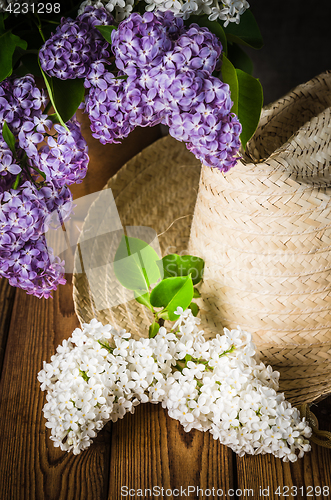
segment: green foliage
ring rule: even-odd
[[[232,109],[233,112],[237,114],[239,120],[242,126],[242,132],[240,137],[243,148],[245,149],[247,143],[254,133],[258,125],[263,103],[263,94],[262,87],[258,79],[239,69],[234,68],[231,62],[223,55],[222,77],[223,81],[229,84],[231,92],[231,98],[234,103]]]
[[[14,155],[16,154],[15,149],[15,141],[16,143],[15,137],[9,128],[5,120],[4,122],[2,132],[3,138],[6,143]]]
[[[231,100],[233,101],[233,105],[231,111],[237,115],[238,115],[239,97],[239,85],[236,70],[235,68],[228,58],[223,54],[222,65],[222,80],[230,86],[231,96]]]
[[[38,51],[33,50],[33,51],[18,52],[18,56],[17,61],[20,64],[14,69],[15,75],[20,77],[24,76],[28,74],[32,74],[36,77],[41,77],[42,79],[42,74],[38,62]],[[13,60],[14,62],[14,57]]]
[[[160,328],[160,324],[154,321],[150,326],[149,329],[149,338],[154,338],[158,332]]]
[[[241,15],[239,24],[233,23],[229,23],[227,27],[224,28],[228,41],[233,42],[240,44],[249,46],[253,48],[258,49],[262,48],[263,44],[263,39],[257,23],[253,14],[250,9],[248,9]]]
[[[157,313],[157,318],[160,318],[164,320],[169,320],[170,318],[169,319],[169,314],[168,310],[164,309],[161,312]]]
[[[44,73],[40,65],[40,70],[44,79],[45,84],[48,92],[49,97],[54,109],[55,113],[56,114],[60,124],[66,128],[68,131],[68,128],[62,118],[59,112],[58,112],[54,97],[53,88],[53,83],[52,78],[51,78]]]
[[[258,125],[263,103],[263,91],[259,80],[239,69],[236,69],[239,87],[239,95],[238,118],[242,126],[242,132],[240,137],[244,150],[248,141],[253,135]]]
[[[52,122],[54,124],[60,123],[60,121],[57,114],[55,113],[51,114],[49,114],[48,117]]]
[[[194,256],[188,255],[180,256],[176,254],[169,254],[162,259],[157,263],[161,271],[163,270],[164,278],[171,277],[182,276],[186,276],[191,275],[193,285],[195,285],[201,281],[203,274],[204,266],[204,262],[201,258]]]
[[[189,306],[189,308],[190,308],[192,312],[195,317],[198,315],[199,309],[198,305],[196,303],[192,302],[191,303]]]
[[[52,77],[53,89],[53,95],[54,101],[56,105],[57,112],[60,116],[64,123],[71,119],[76,112],[79,106],[83,100],[85,91],[83,78],[70,79],[66,80],[62,80]]]
[[[163,279],[152,291],[150,297],[151,304],[155,307],[163,307],[168,313],[170,321],[173,321],[179,318],[174,312],[180,306],[185,310],[191,302],[193,297],[193,286],[191,276],[182,277],[175,277]]]
[[[11,31],[5,31],[4,24],[3,15],[0,15],[1,19],[0,26],[0,62],[1,60],[0,69],[0,82],[6,78],[11,75],[12,71],[13,64],[12,60],[14,52],[16,47],[20,47],[25,50],[27,47],[27,43],[18,36],[14,35]]]
[[[153,307],[150,302],[150,294],[143,291],[140,293],[139,291],[135,291],[135,293],[134,293],[136,301],[141,304],[153,311]]]
[[[157,282],[160,277],[160,272],[156,263],[159,259],[159,257],[153,248],[145,242],[137,238],[123,236],[114,258],[114,271],[117,279],[125,288],[146,293],[149,289],[150,285]]]
[[[55,78],[51,78],[45,74],[39,65],[53,108],[61,125],[67,128],[65,123],[74,115],[83,99],[85,90],[84,87],[84,79],[62,80]]]
[[[112,43],[111,36],[112,31],[117,29],[115,28],[117,27],[110,25],[111,26],[98,25],[100,26],[96,26],[96,27],[100,32],[107,42],[110,44]]]
[[[252,75],[253,71],[253,64],[250,58],[238,44],[234,43],[228,43],[228,53],[227,57],[232,63],[235,68],[240,69],[251,75]]]
[[[16,177],[14,183],[12,187],[14,190],[18,188],[16,187],[18,187],[21,176],[21,173],[18,173]]]

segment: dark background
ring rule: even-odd
[[[260,79],[264,92],[264,104],[267,104],[279,98],[297,85],[305,82],[331,68],[331,0],[249,0],[251,9],[257,21],[264,40],[264,46],[261,50],[245,49],[252,59],[254,64],[253,76]]]

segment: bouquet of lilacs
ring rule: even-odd
[[[48,115],[49,106],[45,93],[38,89],[32,75],[19,78],[9,77],[0,84],[0,267],[0,276],[8,278],[11,285],[19,287],[38,297],[49,297],[52,291],[60,284],[65,283],[63,262],[48,248],[45,236],[54,213],[58,213],[58,219],[61,223],[69,217],[72,207],[72,197],[68,185],[82,181],[86,173],[88,160],[86,143],[80,134],[80,126],[74,117],[64,126],[57,124],[53,125],[52,116]]]
[[[136,126],[151,126],[160,123],[169,126],[170,134],[178,140],[186,143],[188,149],[205,164],[225,171],[236,164],[240,140],[241,126],[236,115],[230,111],[233,105],[228,85],[212,75],[223,49],[219,39],[206,28],[193,24],[186,28],[181,18],[175,18],[172,12],[146,13],[142,16],[136,13],[120,23],[117,30],[111,29],[111,48],[115,58],[114,65],[108,70],[107,52],[102,43],[91,52],[90,46],[102,37],[96,26],[89,30],[90,37],[86,37],[86,18],[104,22],[102,28],[107,28],[106,10],[89,7],[74,21],[65,20],[40,51],[41,68],[50,76],[66,80],[85,76],[85,87],[90,89],[84,103],[90,119],[93,136],[103,144],[117,142],[128,136]],[[66,42],[66,51],[60,49]],[[113,23],[109,18],[108,25]]]
[[[153,338],[135,340],[124,330],[118,331],[110,325],[103,325],[95,319],[74,331],[70,339],[66,340],[57,348],[57,352],[38,374],[41,389],[47,391],[47,402],[43,409],[47,427],[51,429],[51,438],[57,447],[77,454],[89,447],[97,432],[109,421],[115,422],[129,412],[133,413],[138,403],[159,402],[168,410],[169,416],[179,421],[186,432],[196,429],[210,432],[212,436],[241,456],[245,454],[271,453],[285,461],[295,461],[311,448],[308,439],[312,432],[306,421],[300,418],[300,412],[285,401],[284,394],[277,394],[279,374],[258,361],[250,334],[241,330],[224,330],[223,334],[207,342],[199,326],[200,320],[194,316],[190,309],[184,311],[179,306],[175,312],[179,318],[170,331],[162,326]]]
[[[92,134],[103,144],[122,141],[136,126],[168,125],[170,134],[185,144],[203,163],[226,171],[237,162],[240,141],[243,147],[256,128],[262,103],[262,94],[259,82],[250,75],[250,65],[238,48],[240,43],[258,45],[263,43],[251,11],[242,12],[249,5],[229,2],[193,6],[191,13],[183,3],[183,12],[168,8],[167,4],[142,3],[131,12],[124,3],[99,2],[86,5],[73,1],[70,10],[64,10],[63,3],[47,4],[41,18],[38,3],[27,1],[24,5],[8,2],[0,5],[0,30],[3,43],[0,47],[0,83],[1,211],[0,275],[9,278],[11,284],[39,297],[48,297],[63,280],[63,264],[47,246],[44,233],[48,230],[50,214],[56,210],[61,223],[68,217],[71,209],[70,183],[81,182],[86,172],[88,159],[86,145],[75,117],[76,108],[82,107],[90,118]],[[217,21],[208,20],[204,13],[213,16],[212,10],[218,6],[231,17],[218,16]],[[127,9],[119,26],[119,9]],[[250,100],[249,115],[245,114],[247,95]],[[244,24],[242,32],[238,23],[241,12]],[[137,8],[148,11],[142,15],[133,11]],[[196,15],[188,21],[183,22],[194,11]],[[35,77],[41,77],[37,87]],[[242,84],[246,92],[239,92]]]
[[[228,0],[210,0],[184,3],[182,12],[178,8],[179,2],[137,2],[130,12],[130,4],[123,0],[112,2],[72,2],[72,8],[66,11],[62,5],[41,19],[33,7],[23,18],[13,16],[10,6],[3,17],[5,34],[11,53],[0,73],[0,81],[8,72],[23,73],[30,72],[42,76],[44,71],[50,80],[58,84],[57,80],[71,81],[52,97],[59,112],[63,107],[63,99],[74,107],[80,104],[77,95],[81,93],[84,83],[86,88],[93,86],[104,92],[101,102],[90,92],[91,101],[87,107],[94,132],[95,126],[91,117],[91,104],[110,106],[106,84],[116,92],[122,93],[124,84],[117,89],[113,77],[127,81],[133,91],[134,79],[139,80],[134,90],[135,106],[127,111],[123,102],[120,111],[126,118],[123,122],[117,116],[118,124],[112,124],[115,133],[124,138],[134,126],[168,122],[162,109],[158,107],[164,99],[169,111],[178,95],[168,94],[168,87],[175,79],[180,86],[180,76],[189,71],[188,77],[209,80],[209,86],[214,88],[215,78],[228,85],[227,91],[222,85],[222,89],[227,95],[231,89],[231,99],[223,95],[226,105],[219,101],[212,102],[210,89],[204,99],[203,94],[208,88],[197,82],[194,89],[197,97],[190,101],[181,99],[180,114],[190,112],[202,101],[214,109],[223,109],[222,115],[229,114],[228,105],[232,113],[238,116],[242,129],[240,139],[243,147],[256,129],[262,105],[262,90],[258,80],[252,77],[252,63],[241,47],[248,46],[259,49],[263,43],[259,29],[247,2]],[[33,33],[29,33],[29,51],[21,37],[21,26],[28,22],[30,27],[35,26]],[[147,124],[140,118],[135,125],[127,120],[127,114],[141,114],[146,112],[149,119]],[[143,100],[137,105],[138,91],[150,90],[147,101]],[[157,78],[153,88],[151,79],[161,72],[166,72],[166,82]],[[210,134],[210,123],[208,129],[203,128],[204,123],[200,123],[200,135]],[[41,71],[34,56],[40,56]],[[219,116],[211,118],[216,128]],[[125,9],[125,14],[119,15],[118,9]],[[102,80],[103,87],[97,85],[97,79]],[[111,137],[103,138],[103,142],[110,142]],[[211,138],[212,147],[216,147],[215,141]],[[85,81],[92,70],[93,76]],[[202,64],[198,59],[208,60]],[[203,114],[207,118],[210,110]],[[105,110],[112,114],[113,109]],[[144,10],[151,15],[142,14]],[[155,45],[151,51],[152,40]],[[201,105],[198,114],[203,111]],[[17,23],[20,29],[16,31]]]

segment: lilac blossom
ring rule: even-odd
[[[45,112],[46,99],[44,95],[36,86],[32,76],[28,75],[22,78],[10,77],[0,83],[0,276],[8,278],[10,284],[24,289],[28,294],[48,298],[58,285],[65,283],[63,262],[47,247],[45,234],[48,230],[52,214],[56,211],[60,221],[67,220],[72,209],[72,197],[68,186],[75,182],[81,182],[86,173],[88,159],[86,142],[81,136],[79,123],[73,117],[67,124],[67,129],[59,125],[54,125]],[[4,122],[8,126],[14,141],[10,148],[6,143],[2,134]]]
[[[171,12],[153,14],[149,12],[141,16],[135,13],[119,24],[118,30],[112,32],[112,49],[118,71],[117,78],[107,70],[107,65],[101,62],[95,63],[85,82],[85,86],[90,89],[85,102],[85,109],[90,116],[92,135],[102,143],[117,142],[126,137],[135,126],[149,126],[162,123],[168,126],[171,135],[180,141],[184,141],[189,149],[205,164],[225,171],[235,165],[240,144],[241,126],[237,118],[231,111],[232,105],[229,86],[211,75],[218,66],[222,50],[221,41],[206,28],[193,24],[186,30],[182,20],[175,18]]]
[[[11,174],[17,175],[21,172],[21,168],[15,163],[11,154],[6,154],[4,155],[3,155],[0,161],[0,174],[2,175],[6,175],[8,171]]]
[[[137,13],[132,14],[129,18],[121,22],[117,30],[112,31],[112,50],[116,58],[116,64],[119,69],[124,71],[131,62],[134,61],[134,65],[142,68],[159,64],[165,51],[170,50],[173,46],[173,42],[167,35],[167,30],[158,17],[148,12],[141,16]]]
[[[11,189],[0,194],[0,276],[8,278],[10,285],[20,287],[28,293],[36,296],[48,298],[58,285],[65,283],[63,262],[53,254],[52,250],[47,247],[45,236],[45,219],[51,211],[58,210],[62,217],[67,217],[68,207],[72,201],[71,194],[68,188],[62,188],[55,189],[55,185],[38,190],[32,182],[26,181],[17,189]],[[61,207],[66,207],[65,212]]]
[[[103,7],[97,8],[89,6],[85,10],[76,20],[69,18],[63,18],[55,33],[47,40],[41,49],[39,54],[42,69],[49,75],[62,79],[70,79],[86,77],[93,62],[109,58],[108,44],[96,27],[98,25],[112,25],[114,21],[113,17]]]
[[[176,18],[172,12],[146,12],[142,15],[134,13],[120,23],[117,30],[113,30],[111,35],[112,41],[111,49],[115,57],[116,69],[110,71],[106,44],[103,55],[94,50],[95,59],[88,59],[83,49],[71,51],[75,69],[67,70],[67,57],[63,49],[74,34],[76,38],[81,36],[82,24],[89,23],[91,34],[98,19],[100,23],[109,23],[103,9],[88,7],[83,14],[70,24],[59,29],[52,43],[57,42],[48,50],[59,52],[58,68],[65,73],[69,71],[69,75],[63,74],[63,78],[85,77],[85,88],[89,90],[85,100],[85,110],[90,117],[92,135],[103,144],[122,141],[136,126],[151,126],[160,123],[169,126],[171,135],[184,143],[204,164],[226,170],[235,165],[240,143],[239,137],[241,129],[238,119],[231,111],[232,104],[229,86],[211,75],[219,67],[222,45],[218,38],[206,28],[193,23],[186,29],[182,18]],[[51,164],[53,175],[58,179],[58,161],[64,165],[70,155],[57,146],[47,165],[49,173]],[[50,56],[44,71],[53,71],[54,56]],[[25,138],[30,143],[29,151],[33,149],[33,136]],[[70,47],[77,42],[73,38]],[[47,147],[41,150],[46,155]]]

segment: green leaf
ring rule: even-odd
[[[96,27],[108,43],[111,44],[112,42],[111,38],[111,34],[113,30],[116,30],[116,27],[112,25],[104,26],[106,25],[97,25]]]
[[[45,74],[41,67],[40,62],[39,60],[39,64],[40,70],[44,79],[48,94],[53,106],[55,113],[57,116],[60,124],[67,130],[69,130],[57,109],[54,97],[53,90],[53,85],[52,78]]]
[[[19,36],[12,34],[11,33],[11,37],[13,41],[14,44],[15,42],[15,46],[17,46],[23,49],[24,50],[26,50],[28,45],[27,46],[27,42],[19,37]]]
[[[21,175],[21,171],[16,177],[14,183],[12,187],[14,190],[17,189],[18,186],[20,181]]]
[[[113,265],[115,274],[120,283],[126,288],[130,290],[137,290],[147,292],[151,284],[156,283],[161,276],[156,261],[160,259],[155,250],[145,242],[137,238],[128,237],[123,235],[115,256]]]
[[[139,303],[150,309],[152,312],[153,310],[153,308],[150,302],[150,294],[148,293],[144,293],[144,291],[143,290],[140,294],[139,290],[134,292],[135,298],[135,300]]]
[[[83,78],[70,79],[66,80],[62,80],[52,77],[53,87],[53,91],[54,101],[56,106],[57,112],[61,117],[64,123],[70,120],[77,110],[83,99],[85,91]]]
[[[169,254],[157,263],[160,269],[163,269],[163,273],[164,278],[171,277],[182,276],[186,276],[191,275],[193,285],[195,285],[201,281],[203,274],[204,266],[204,262],[201,258],[194,256],[188,255],[180,256],[177,254]]]
[[[77,110],[84,97],[84,79],[62,80],[55,78],[51,78],[46,75],[41,68],[40,64],[39,62],[39,67],[45,82],[49,96],[56,114],[61,125],[68,129],[65,122],[67,122],[74,114]]]
[[[193,298],[200,298],[201,296],[201,295],[200,291],[196,288],[194,288],[194,291]]]
[[[239,95],[238,118],[242,126],[242,132],[240,136],[241,142],[244,150],[248,141],[253,135],[258,125],[263,103],[263,92],[262,87],[258,79],[256,79],[250,75],[239,69],[236,70],[239,87]]]
[[[238,115],[237,116],[242,126],[242,131],[240,138],[243,148],[245,149],[247,143],[254,133],[258,125],[263,103],[263,94],[262,87],[259,81],[247,73],[239,69],[235,69],[231,62],[223,54],[222,77],[223,81],[229,84],[231,92],[231,98],[234,103],[231,111]]]
[[[198,305],[196,303],[192,302],[191,303],[189,306],[189,308],[190,308],[192,312],[195,317],[198,315],[199,309]]]
[[[20,64],[14,71],[16,76],[24,76],[29,73],[34,75],[34,77],[41,77],[42,79],[42,76],[38,62],[38,53],[34,54],[35,53],[24,53],[20,58]]]
[[[31,168],[37,172],[38,172],[38,174],[42,176],[44,179],[45,181],[46,179],[46,174],[40,170],[40,169],[35,166],[31,166],[30,168]]]
[[[149,338],[154,338],[158,332],[160,328],[160,325],[156,322],[154,322],[150,325],[149,330]]]
[[[4,20],[4,14],[2,13],[0,13],[0,36],[3,32],[4,34],[5,29]]]
[[[175,310],[180,306],[185,310],[191,302],[193,297],[193,286],[191,276],[185,277],[175,277],[163,279],[152,291],[150,297],[151,304],[155,307],[163,307],[168,311],[170,320],[174,321],[178,319],[178,315],[174,314]]]
[[[235,43],[228,44],[228,53],[227,58],[230,60],[234,67],[242,70],[251,75],[253,71],[253,64],[250,58],[239,45]]]
[[[14,155],[16,154],[15,147],[16,140],[15,137],[9,128],[5,120],[4,122],[2,132],[3,138],[6,143]]]
[[[55,113],[48,115],[48,117],[52,122],[53,124],[60,123],[60,121],[57,114]]]
[[[223,50],[227,55],[227,39],[224,28],[222,26],[218,21],[211,21],[208,19],[208,15],[194,15],[190,16],[186,24],[189,25],[195,23],[202,27],[208,28],[210,32],[216,35],[219,39],[222,45]]]
[[[158,315],[158,317],[165,320],[169,320],[169,312],[166,310],[162,310]]]
[[[43,43],[42,39],[39,32],[37,28],[31,30],[31,28],[29,29],[20,29],[19,32],[19,36],[26,41],[29,48],[29,50],[37,50],[39,54],[39,52],[40,48]]]
[[[227,25],[224,29],[226,36],[229,41],[249,46],[253,48],[258,49],[262,48],[263,44],[263,39],[257,23],[253,14],[250,9],[247,9],[241,17],[239,24],[232,22]]]
[[[2,81],[9,76],[12,72],[12,57],[14,53],[16,45],[26,50],[27,46],[27,43],[19,37],[13,34],[9,30],[0,35],[0,62],[1,60],[0,69],[0,81]]]
[[[233,101],[233,105],[231,111],[237,115],[238,115],[239,88],[238,78],[237,75],[236,70],[233,65],[223,53],[222,62],[222,70],[221,68],[222,76],[222,80],[229,85],[231,93],[231,100]]]

